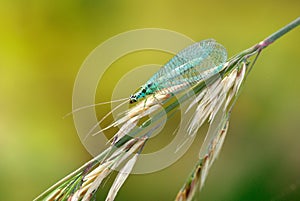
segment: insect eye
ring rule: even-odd
[[[137,99],[135,94],[131,94],[130,97],[130,98],[129,102],[132,103],[137,102]]]
[[[132,103],[137,102],[137,100],[135,96],[134,97],[130,97],[130,101],[128,102]]]
[[[153,86],[152,85],[152,83],[150,83],[146,86],[149,87]]]

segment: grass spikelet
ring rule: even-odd
[[[58,200],[56,201],[68,200],[77,201],[82,200],[86,201],[92,199],[102,183],[114,170],[120,170],[107,196],[106,201],[111,201],[115,199],[119,190],[126,180],[131,172],[148,139],[162,124],[161,122],[163,114],[173,112],[178,108],[179,104],[191,99],[191,94],[196,95],[184,113],[192,112],[192,118],[190,119],[185,131],[188,137],[195,135],[200,127],[207,121],[210,125],[199,153],[198,161],[187,180],[175,198],[176,201],[192,201],[204,185],[210,168],[219,154],[225,139],[228,129],[231,111],[240,93],[241,88],[262,50],[267,47],[289,31],[296,27],[300,24],[300,17],[261,42],[245,50],[229,59],[222,67],[221,71],[217,74],[208,73],[205,79],[199,80],[178,96],[177,100],[173,100],[169,91],[181,87],[175,84],[168,89],[163,90],[159,90],[153,95],[148,96],[145,101],[141,101],[131,108],[123,113],[123,116],[101,131],[118,126],[122,127],[115,134],[112,142],[109,147],[97,156],[51,187],[34,200]],[[153,116],[141,125],[137,131],[135,128],[138,121],[151,114]],[[150,130],[145,128],[154,123]],[[113,112],[111,112],[103,118],[105,118]],[[122,102],[118,107],[126,102]]]

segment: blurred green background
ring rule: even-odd
[[[111,37],[128,30],[151,27],[169,29],[186,35],[197,41],[208,38],[215,38],[226,47],[230,56],[249,47],[299,16],[300,1],[257,1],[242,2],[238,1],[156,1],[97,1],[87,0],[43,1],[1,0],[0,11],[0,159],[0,200],[31,200],[53,184],[91,158],[79,140],[71,117],[63,119],[64,115],[71,111],[73,84],[77,73],[86,56],[98,45]],[[215,201],[258,200],[300,200],[300,135],[300,99],[299,58],[300,29],[298,28],[264,50],[247,81],[242,94],[233,112],[229,132],[220,156],[212,168],[199,200]],[[173,200],[188,175],[196,160],[201,141],[201,136],[195,142],[187,154],[173,165],[166,169],[152,174],[131,176],[120,191],[116,200],[141,200],[145,201],[162,200]],[[159,61],[163,64],[170,56],[166,55],[163,60],[158,53],[153,54],[153,62],[145,52],[141,57],[133,57],[122,64],[134,67],[134,62],[137,58],[145,64]],[[97,196],[102,201],[109,187],[108,182]]]

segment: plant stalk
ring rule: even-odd
[[[293,29],[297,27],[300,23],[300,17],[299,17],[293,21],[274,33],[269,36],[259,43],[255,45],[250,48],[243,51],[230,59],[229,59],[221,73],[222,76],[229,72],[240,62],[259,52]],[[109,148],[91,160],[78,169],[61,180],[55,184],[35,199],[36,200],[41,200],[52,192],[57,189],[66,182],[71,181],[74,177],[78,177],[80,175],[85,171],[87,167],[92,167],[99,163],[105,156],[109,152]],[[165,108],[167,112],[171,111],[178,106],[180,102],[184,101],[190,97],[188,94],[186,94],[179,98],[181,99],[175,101]],[[134,130],[131,134],[127,135],[122,138],[116,143],[115,148],[125,143],[133,137],[139,133]],[[205,82],[201,82],[196,86],[194,88],[194,92],[197,93],[202,90],[205,86]],[[159,120],[162,114],[158,113],[152,117],[152,122]],[[148,127],[147,121],[140,127]]]

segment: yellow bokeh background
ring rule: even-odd
[[[161,28],[168,29],[184,34],[197,41],[209,38],[214,38],[225,46],[230,56],[251,46],[299,16],[300,2],[295,0],[279,1],[224,1],[220,0],[206,1],[139,1],[135,0],[121,1],[98,1],[86,0],[44,1],[0,0],[0,167],[0,200],[31,200],[67,174],[76,169],[91,158],[80,142],[73,124],[72,117],[61,118],[72,109],[72,90],[76,75],[83,61],[92,50],[107,39],[125,31],[141,28]],[[199,200],[296,200],[300,198],[300,148],[299,143],[300,95],[299,62],[300,28],[297,28],[263,51],[245,85],[240,98],[233,112],[228,135],[221,153],[211,170]],[[173,200],[196,161],[204,129],[187,154],[169,168],[151,174],[131,176],[120,191],[116,200],[141,200],[145,201],[162,200]],[[137,64],[161,62],[162,65],[171,55],[161,55],[157,52],[145,52],[131,56],[120,65],[130,68]],[[103,200],[109,188],[109,182],[99,190],[97,200]],[[113,84],[107,80],[108,89],[103,89],[103,94],[109,94]]]

